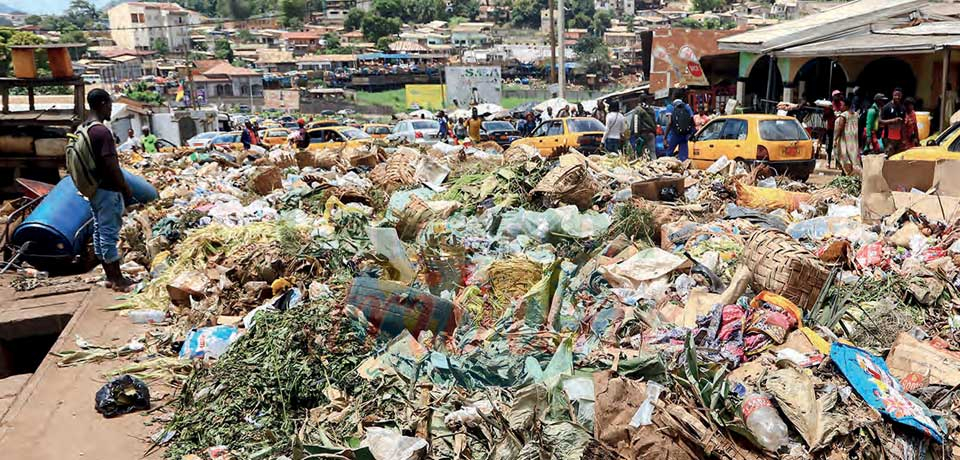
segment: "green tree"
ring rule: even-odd
[[[636,31],[635,30],[635,17],[632,15],[627,15],[623,18],[622,23],[626,23],[625,24],[627,31],[632,32]]]
[[[575,44],[574,49],[578,54],[577,62],[583,68],[585,72],[595,74],[603,74],[609,72],[611,61],[609,54],[609,50],[600,37],[594,36],[587,36],[582,38]]]
[[[30,15],[25,18],[25,24],[32,25],[40,25],[43,21],[43,17],[42,17],[38,15]]]
[[[85,45],[80,48],[70,48],[69,51],[72,59],[79,59],[86,51],[88,42],[86,34],[82,31],[74,27],[61,33],[59,40],[60,43],[75,43]]]
[[[64,15],[65,19],[79,29],[98,29],[102,28],[104,16],[101,12],[97,10],[94,4],[86,0],[72,0]]]
[[[306,15],[306,0],[279,0],[280,22],[284,27],[291,28],[298,25],[302,26],[303,19]],[[298,20],[300,24],[296,24]]]
[[[377,14],[366,15],[362,23],[362,31],[365,39],[371,42],[377,43],[380,38],[396,35],[400,32],[402,24],[401,20],[395,17],[385,18]]]
[[[234,55],[230,42],[224,38],[219,38],[214,43],[214,54],[217,59],[221,59],[229,61],[233,61]]]
[[[152,42],[152,49],[158,53],[162,56],[168,54],[170,50],[169,45],[166,39],[167,38],[159,37]]]
[[[252,13],[253,9],[247,0],[217,0],[217,5],[216,10],[219,15],[235,19],[248,19]]]
[[[720,9],[726,5],[725,0],[692,0],[692,10],[698,12],[702,12],[715,11]]]
[[[254,37],[251,31],[247,29],[242,29],[237,32],[237,37],[241,42],[245,43],[249,43],[254,41]]]
[[[397,40],[390,36],[382,36],[377,40],[376,45],[377,49],[384,52],[391,52],[389,46]]]
[[[7,45],[13,46],[32,45],[43,44],[45,39],[31,32],[23,31],[14,31],[7,41]]]
[[[144,82],[140,81],[132,85],[130,89],[126,94],[126,96],[133,100],[149,104],[158,105],[162,105],[164,101],[162,96]]]
[[[347,32],[351,31],[358,30],[362,27],[362,22],[365,16],[365,12],[358,8],[352,8],[348,13],[346,20],[345,18],[344,27]]]
[[[612,23],[611,13],[607,10],[601,10],[596,12],[596,13],[592,20],[591,24],[588,28],[593,35],[600,36],[611,27]]]
[[[691,18],[685,18],[677,22],[678,26],[686,28],[695,29],[726,30],[736,27],[736,25],[733,21],[718,19],[720,18],[707,18],[701,21]]]
[[[402,0],[374,0],[372,4],[372,10],[374,14],[386,18],[396,18],[402,20],[407,18],[406,7]],[[364,18],[364,25],[367,18]]]
[[[590,28],[593,23],[593,17],[597,14],[593,0],[571,0],[566,6],[567,13],[566,17],[573,19],[568,19],[567,26],[571,28]]]
[[[541,24],[540,22],[541,2],[537,0],[513,0],[511,4],[511,24],[516,27],[520,27],[539,28]]]
[[[480,12],[478,0],[452,0],[451,9],[451,15],[470,19],[471,21],[476,19]]]

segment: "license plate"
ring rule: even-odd
[[[794,156],[798,154],[798,147],[794,146],[792,147],[786,147],[785,150],[785,155],[790,156]]]

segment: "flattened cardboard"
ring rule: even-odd
[[[861,217],[864,222],[875,222],[901,209],[907,208],[935,219],[950,221],[960,216],[960,175],[960,160],[921,161],[917,160],[887,160],[881,155],[868,155],[863,157],[863,181],[861,197]],[[911,190],[919,190],[926,193],[911,193]]]

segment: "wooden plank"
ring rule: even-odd
[[[5,87],[0,88],[0,94],[2,94],[2,113],[9,113],[10,106],[9,99],[9,88]]]
[[[35,105],[35,88],[33,87],[29,87],[28,89],[27,87],[28,95],[28,106],[30,111],[36,110]]]
[[[82,283],[69,283],[57,285],[41,287],[33,290],[23,292],[16,295],[15,300],[29,299],[57,295],[70,294],[75,292],[88,291],[91,289],[90,285]]]

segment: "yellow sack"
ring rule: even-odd
[[[801,203],[808,203],[812,201],[812,195],[807,193],[797,192],[790,192],[775,188],[753,187],[736,182],[737,195],[737,205],[760,210],[765,210],[784,209],[788,211],[794,211],[799,209]]]

